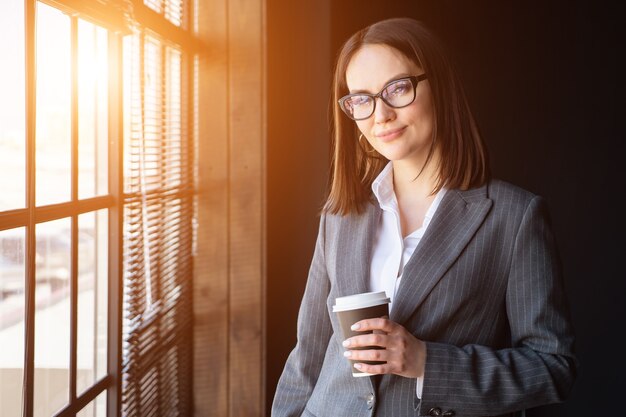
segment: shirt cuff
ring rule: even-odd
[[[423,382],[424,378],[423,376],[421,377],[416,378],[416,392],[417,398],[421,400],[422,396],[423,386]]]

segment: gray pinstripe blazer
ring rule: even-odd
[[[389,375],[359,378],[352,377],[349,363],[343,356],[341,330],[331,307],[336,297],[367,291],[371,250],[381,210],[374,202],[361,216],[322,215],[318,238],[298,319],[298,342],[287,361],[274,398],[272,416],[343,417],[367,416],[396,417],[439,415],[474,416],[522,416],[524,409],[563,400],[569,394],[575,375],[576,360],[573,354],[573,339],[559,261],[544,202],[540,197],[501,181],[492,181],[486,186],[466,191],[448,190],[422,240],[406,265],[390,318],[427,343],[427,354],[422,401],[415,394],[415,379]]]

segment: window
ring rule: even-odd
[[[5,59],[0,70],[0,175],[3,191],[0,195],[0,405],[3,416],[79,416],[188,415],[191,408],[191,298],[193,198],[193,151],[189,87],[192,83],[193,39],[184,29],[189,8],[182,0],[142,2],[126,0],[57,1],[3,0],[0,4],[0,53]]]
[[[7,93],[0,98],[0,148],[3,183],[0,242],[0,344],[3,348],[0,369],[0,396],[3,416],[50,415],[65,410],[73,411],[82,403],[90,403],[91,415],[102,415],[106,411],[105,390],[111,381],[107,371],[108,321],[111,316],[108,309],[109,216],[114,203],[108,189],[109,163],[108,104],[109,32],[105,28],[40,2],[31,2],[26,9],[23,1],[8,0],[0,5],[1,54],[12,58],[3,66],[2,87]],[[36,15],[37,31],[30,24],[25,32],[24,21],[33,22]],[[24,59],[33,64],[24,70]]]
[[[198,414],[260,415],[263,409],[264,330],[265,92],[264,0],[243,3],[190,0],[1,0],[0,7],[0,159],[0,408],[3,416],[93,416],[189,415],[192,407]]]

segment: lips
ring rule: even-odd
[[[402,127],[393,129],[389,129],[381,132],[375,133],[375,137],[383,142],[392,140],[396,138],[402,134],[406,128],[406,126]]]

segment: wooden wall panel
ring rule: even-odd
[[[237,0],[229,2],[229,25],[230,151],[231,196],[230,221],[231,226],[230,317],[230,416],[253,416],[262,414],[264,399],[263,383],[264,377],[263,343],[264,243],[263,229],[264,217],[264,196],[265,100],[263,92],[263,38],[263,0],[249,1]]]
[[[198,8],[199,35],[208,47],[199,56],[198,102],[199,108],[195,122],[198,136],[197,157],[200,162],[198,168],[198,211],[197,246],[194,261],[194,356],[193,361],[194,415],[199,417],[228,416],[229,362],[228,358],[229,332],[228,320],[229,300],[229,226],[228,117],[228,87],[225,81],[228,76],[227,13],[225,1],[201,1]]]
[[[263,416],[265,406],[264,375],[264,302],[265,280],[264,274],[265,240],[264,236],[265,168],[264,0],[240,1],[198,2],[200,7],[198,17],[201,37],[207,48],[201,57],[198,119],[199,147],[198,245],[195,260],[194,297],[194,399],[196,416]]]

